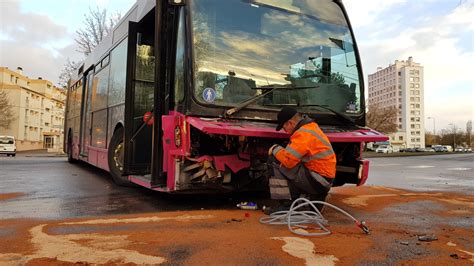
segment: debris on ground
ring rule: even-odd
[[[253,202],[242,202],[236,205],[236,206],[241,209],[244,210],[257,210],[258,208],[257,204]]]
[[[425,242],[429,242],[433,241],[438,240],[437,236],[433,234],[434,235],[426,235],[418,236],[418,240],[421,241]]]
[[[464,260],[468,259],[468,257],[463,255],[460,255],[456,253],[452,253],[454,254],[450,254],[450,258],[451,257],[455,259],[466,259]]]
[[[405,241],[401,241],[400,244],[405,245],[409,245],[409,242]]]

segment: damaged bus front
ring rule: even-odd
[[[276,114],[283,106],[292,106],[314,118],[329,137],[337,155],[337,174],[335,185],[350,183],[362,185],[368,176],[368,161],[362,159],[363,142],[387,139],[381,134],[364,127],[364,112],[363,77],[354,37],[341,3],[337,1],[230,1],[195,0],[189,2],[180,12],[178,20],[176,67],[171,107],[168,113],[162,116],[163,142],[163,168],[164,178],[159,183],[169,191],[225,191],[264,188],[266,183],[267,148],[276,143],[285,144],[288,140],[287,133],[274,131]],[[131,181],[140,182],[140,179],[132,177]]]

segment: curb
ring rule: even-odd
[[[365,158],[373,158],[394,157],[403,157],[424,156],[441,156],[445,155],[464,154],[469,154],[471,153],[463,152],[445,152],[441,153],[437,152],[433,153],[434,152],[425,153],[427,152],[407,153],[396,153],[386,154],[380,153],[378,154],[370,152],[371,153],[365,152],[362,154],[364,159]]]

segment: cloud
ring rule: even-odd
[[[474,106],[472,103],[474,99],[474,93],[465,95],[455,94],[447,95],[443,98],[435,97],[430,97],[429,102],[425,109],[425,113],[426,117],[434,117],[436,129],[438,132],[443,128],[449,128],[448,124],[452,124],[461,129],[465,129],[465,126],[468,120],[474,121]],[[429,121],[425,121],[425,129],[432,131],[433,129],[433,124]],[[428,102],[425,98],[425,104]]]
[[[56,71],[53,70],[58,68],[58,66],[55,59],[47,49],[31,46],[29,44],[25,44],[9,41],[7,41],[2,43],[1,55],[2,61],[1,65],[9,67],[11,69],[16,69],[17,66],[24,68],[24,74],[34,79],[38,77],[42,77],[53,82],[56,78]],[[29,51],[26,54],[25,51]]]
[[[349,14],[352,25],[357,25],[357,27],[362,27],[367,25],[371,25],[377,22],[378,17],[379,19],[379,14],[399,4],[407,2],[407,0],[386,0],[382,1],[378,0],[364,0],[362,5],[361,0],[348,0],[344,2],[345,7],[351,12]]]
[[[35,44],[41,44],[42,42],[49,41],[64,37],[67,33],[67,28],[61,25],[56,24],[48,17],[44,15],[29,13],[22,13],[20,10],[20,4],[16,1],[2,1],[1,5],[2,9],[2,33],[21,42],[31,42]]]
[[[437,117],[437,127],[441,128],[452,122],[461,127],[468,119],[473,119],[474,85],[474,78],[472,74],[472,65],[474,61],[473,37],[474,22],[471,17],[474,12],[474,1],[465,1],[458,5],[447,6],[441,1],[424,1],[418,5],[395,0],[387,7],[384,1],[377,5],[366,4],[362,6],[355,3],[358,1],[345,1],[348,7],[349,16],[352,20],[360,51],[366,75],[375,72],[378,66],[385,67],[397,60],[405,60],[410,56],[424,67],[425,109],[425,115]],[[424,13],[417,16],[412,15],[424,9]],[[368,5],[368,10],[362,10]],[[390,19],[385,17],[390,13]],[[408,11],[409,6],[414,10]]]
[[[23,67],[25,74],[33,78],[42,77],[56,83],[60,72],[65,62],[67,57],[76,57],[78,56],[74,49],[73,38],[68,32],[66,27],[55,23],[52,19],[47,16],[28,12],[21,12],[19,1],[0,1],[1,17],[1,22],[0,35],[2,38],[0,49],[0,65],[14,69],[18,66]]]

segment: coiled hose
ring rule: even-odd
[[[323,201],[311,201],[305,198],[297,198],[291,205],[289,211],[281,211],[275,212],[267,216],[260,218],[260,223],[264,224],[277,225],[287,224],[290,231],[295,234],[303,236],[321,236],[328,235],[332,232],[327,228],[328,222],[314,204],[321,204],[332,208],[345,215],[355,222],[356,226],[363,230],[366,234],[370,234],[369,230],[364,221],[359,221],[347,212],[336,206]],[[296,231],[294,227],[305,228],[312,224],[316,225],[323,231],[321,232],[312,233],[306,232]],[[308,208],[308,206],[312,208],[309,210],[300,210],[298,209]]]

